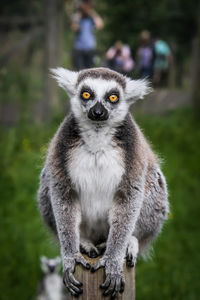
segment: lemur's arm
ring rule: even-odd
[[[78,296],[82,291],[80,287],[82,284],[75,279],[73,275],[75,268],[76,263],[81,263],[85,268],[90,268],[90,266],[87,262],[82,256],[79,252],[79,232],[78,228],[80,221],[80,205],[76,196],[76,194],[71,187],[70,187],[60,179],[59,180],[52,176],[50,189],[51,199],[52,206],[55,218],[58,236],[60,243],[61,249],[61,253],[63,265],[64,277],[63,279],[66,286],[74,296]]]
[[[80,205],[78,198],[68,175],[67,167],[67,163],[71,149],[75,146],[79,139],[77,125],[72,115],[69,115],[63,122],[54,137],[49,148],[47,159],[50,175],[50,193],[51,203],[56,224],[57,232],[60,243],[64,275],[63,279],[66,286],[74,296],[78,296],[82,291],[80,287],[82,285],[72,275],[74,271],[76,263],[80,263],[87,268],[91,267],[79,252],[79,225],[81,216]]]
[[[145,174],[146,170],[144,166],[140,166],[140,170],[137,170],[137,177],[133,180],[125,176],[116,195],[114,199],[112,210],[110,216],[110,229],[105,253],[103,257],[91,270],[94,271],[101,267],[105,266],[106,279],[102,287],[106,289],[103,295],[113,294],[113,296],[118,292],[123,292],[125,282],[123,272],[123,264],[126,251],[128,243],[132,234],[134,230],[135,225],[139,215],[142,204],[144,191],[144,182]]]

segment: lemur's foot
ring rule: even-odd
[[[133,254],[132,253],[128,253],[128,249],[127,251],[126,260],[126,265],[129,267],[134,267],[136,263],[137,258],[133,256]]]
[[[80,251],[82,254],[86,254],[91,258],[95,258],[100,255],[100,253],[98,249],[89,241],[85,240],[81,240],[80,247]]]
[[[104,242],[102,243],[97,245],[96,248],[98,249],[99,255],[101,255],[105,252],[106,248],[106,242]]]
[[[126,257],[126,263],[128,267],[134,267],[136,263],[138,252],[138,241],[136,237],[132,236],[130,240],[127,248]]]

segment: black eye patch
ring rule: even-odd
[[[119,102],[120,96],[119,90],[117,89],[111,89],[110,91],[105,94],[105,100],[110,102],[110,103],[114,104],[118,102]]]
[[[93,90],[89,87],[85,85],[83,86],[82,87],[80,93],[80,98],[84,101],[90,100],[94,100],[95,96],[95,94]],[[86,95],[84,94],[89,94],[90,96],[88,98],[84,97]]]

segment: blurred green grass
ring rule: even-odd
[[[200,223],[200,203],[199,199],[200,187],[200,176],[199,172],[200,160],[200,126],[191,109],[182,109],[159,116],[147,116],[139,113],[136,118],[148,139],[152,142],[153,147],[163,160],[163,169],[167,179],[170,194],[171,212],[162,234],[155,243],[152,259],[146,262],[139,259],[136,270],[136,290],[137,300],[143,299],[164,300],[174,299],[197,300],[200,294],[199,276],[200,262],[200,243],[199,239]],[[0,163],[1,172],[0,189],[1,198],[0,221],[0,282],[1,300],[17,299],[26,300],[34,299],[37,285],[41,275],[39,264],[39,255],[53,256],[59,254],[59,248],[52,239],[41,221],[37,208],[36,197],[39,175],[44,159],[47,146],[61,119],[60,117],[46,125],[29,125],[22,122],[14,128],[0,128],[0,152],[1,156]]]

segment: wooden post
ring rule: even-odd
[[[88,270],[84,269],[81,265],[77,265],[76,267],[75,276],[76,279],[83,283],[83,294],[80,295],[79,300],[109,300],[109,296],[105,297],[102,295],[103,291],[99,286],[104,282],[105,278],[105,273],[104,268],[98,269],[95,273],[91,273],[90,270]],[[135,269],[133,268],[127,268],[125,263],[124,266],[124,271],[126,283],[124,292],[116,297],[116,300],[135,300]],[[95,264],[98,260],[99,258],[92,259],[87,257],[88,256],[84,256],[90,264],[91,265]],[[76,300],[77,298],[74,297],[68,294],[67,295],[67,300]]]

